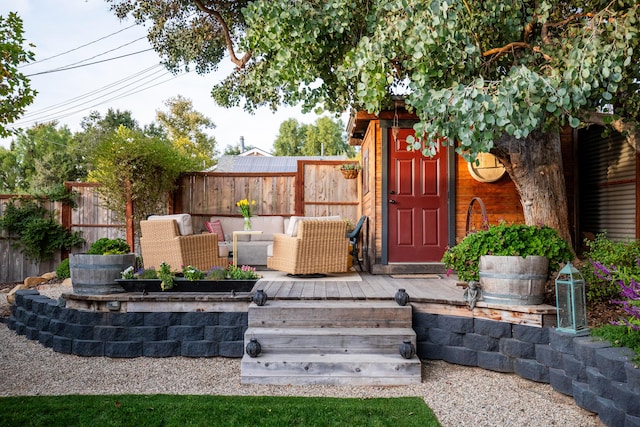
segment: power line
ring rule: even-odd
[[[41,63],[54,58],[59,57],[78,50],[91,45],[115,35],[119,34],[119,33],[134,27],[138,24],[133,24],[120,30],[97,39],[92,41],[85,44],[58,54],[20,66],[19,68],[25,68],[37,64]]]
[[[60,68],[46,71],[25,75],[25,77],[31,77],[46,74],[69,70],[88,66],[106,62],[127,57],[135,55],[153,50],[152,48],[147,49],[119,56],[89,63],[81,65],[65,67],[66,68]]]

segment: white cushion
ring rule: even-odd
[[[292,216],[288,226],[286,234],[292,237],[297,237],[298,225],[300,221],[310,220],[323,221],[333,221],[342,219],[338,214],[333,216],[309,217]]]
[[[230,248],[230,244],[226,242],[219,242],[218,246],[219,248],[219,257],[227,257],[229,256]]]
[[[188,214],[175,214],[171,215],[152,215],[147,218],[149,220],[176,220],[180,234],[183,235],[189,235],[193,234],[193,229],[191,216]]]

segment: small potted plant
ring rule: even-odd
[[[346,179],[355,179],[358,175],[358,174],[362,167],[361,167],[360,163],[356,162],[345,162],[338,168]]]
[[[560,237],[555,229],[547,226],[530,226],[522,224],[501,223],[470,234],[456,245],[445,252],[442,261],[449,270],[455,270],[460,280],[466,282],[479,280],[484,300],[509,305],[518,305],[541,304],[544,294],[544,286],[550,274],[559,270],[561,264],[573,259],[574,255],[569,245]]]

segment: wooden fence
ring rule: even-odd
[[[168,204],[170,213],[191,213],[195,233],[205,230],[204,223],[210,216],[240,216],[235,202],[244,198],[257,201],[255,215],[312,216],[339,215],[355,224],[360,216],[358,179],[346,180],[338,169],[340,161],[298,161],[298,171],[290,173],[192,173],[183,175],[179,180],[177,189]],[[46,202],[47,207],[64,227],[73,232],[80,231],[86,242],[85,247],[75,248],[72,252],[85,252],[90,244],[102,237],[115,238],[134,234],[127,232],[125,224],[117,222],[112,212],[102,206],[96,188],[99,184],[67,182],[66,187],[77,194],[76,201],[77,207],[73,209],[58,202]],[[66,258],[66,253],[56,254],[52,260],[35,264],[25,258],[12,244],[15,240],[0,234],[0,282],[17,282],[28,276],[37,275],[54,270],[62,259]],[[0,195],[0,216],[7,202],[16,196]],[[139,245],[134,241],[134,251],[139,252]]]

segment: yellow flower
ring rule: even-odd
[[[252,216],[251,211],[251,207],[256,205],[257,204],[255,200],[252,200],[250,203],[248,199],[242,199],[236,203],[236,205],[244,218]]]

